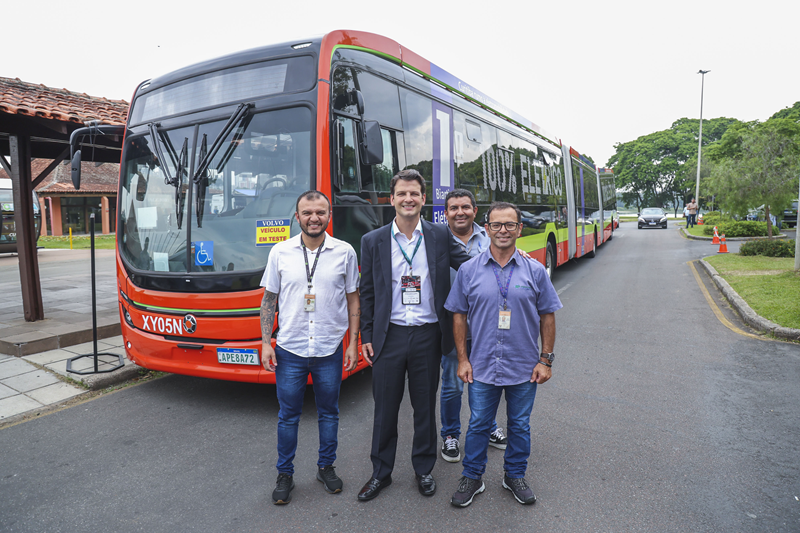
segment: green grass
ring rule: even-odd
[[[757,314],[784,327],[800,329],[800,274],[794,271],[794,258],[774,258],[762,256],[741,256],[737,254],[730,254],[710,257],[706,259]]]
[[[70,249],[70,236],[40,236],[36,245],[49,249]],[[95,235],[95,249],[115,249],[116,240],[115,235]],[[91,247],[90,240],[90,236],[86,235],[72,236],[72,249],[88,249]]]

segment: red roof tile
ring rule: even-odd
[[[65,89],[57,89],[21,81],[18,77],[16,79],[0,77],[0,113],[15,114],[40,117],[48,119],[75,123],[83,125],[87,121],[100,120],[108,124],[124,124],[126,120],[129,104],[123,100],[114,100],[75,93]]]

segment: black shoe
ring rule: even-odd
[[[332,494],[341,492],[343,488],[343,482],[336,474],[333,466],[324,466],[326,467],[319,468],[316,475],[317,480],[322,482],[326,491]]]
[[[371,478],[362,488],[357,497],[358,501],[368,501],[378,496],[381,490],[391,485],[392,481],[391,476],[388,476],[382,480],[375,478]]]
[[[293,476],[286,473],[279,473],[277,478],[276,487],[272,494],[273,503],[277,505],[284,504],[288,504],[291,500],[291,492],[295,486],[293,482]]]
[[[458,488],[451,498],[451,504],[460,507],[465,507],[471,504],[474,497],[485,490],[485,486],[481,479],[475,480],[462,475],[462,477]]]
[[[459,446],[459,442],[457,439],[450,436],[444,438],[443,444],[441,450],[441,454],[444,460],[448,462],[458,462],[461,458]]]
[[[418,486],[419,492],[424,496],[433,496],[436,491],[436,484],[434,479],[432,475],[428,474],[424,475],[416,474],[416,478]]]
[[[536,502],[536,497],[534,493],[527,483],[524,477],[522,478],[510,478],[506,475],[504,475],[502,486],[511,491],[517,501],[522,504],[532,504]]]
[[[508,440],[504,433],[502,428],[498,427],[495,431],[490,434],[489,445],[499,449],[505,450],[507,448]]]

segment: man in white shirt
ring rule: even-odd
[[[293,461],[297,447],[298,427],[308,375],[312,376],[317,409],[320,442],[317,477],[328,493],[340,493],[344,484],[334,471],[338,438],[338,402],[343,368],[349,371],[356,368],[360,310],[358,290],[359,273],[356,253],[349,244],[326,234],[331,212],[330,202],[325,195],[317,191],[307,191],[297,199],[296,215],[302,234],[273,246],[261,284],[265,289],[261,310],[262,347],[261,358],[265,369],[275,372],[277,397],[279,402],[277,482],[272,496],[274,504],[287,504],[291,499],[294,469]],[[278,320],[279,329],[274,350],[270,344],[277,302],[280,309]],[[342,340],[349,327],[349,347],[343,352]]]

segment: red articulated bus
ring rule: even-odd
[[[227,380],[274,383],[276,377],[260,365],[261,337],[259,311],[263,290],[259,285],[272,245],[300,232],[294,214],[296,197],[310,188],[324,192],[333,203],[329,233],[352,244],[359,253],[361,235],[391,221],[395,213],[389,201],[389,179],[402,168],[417,168],[429,181],[425,219],[444,223],[444,196],[455,186],[473,191],[479,205],[479,221],[493,200],[514,201],[523,211],[524,230],[518,244],[552,270],[569,259],[592,254],[604,239],[600,183],[593,164],[534,125],[390,38],[364,32],[335,31],[319,38],[258,48],[193,65],[141,84],[134,94],[124,132],[118,200],[117,265],[122,332],[129,359],[148,369]],[[361,359],[354,373],[367,366]]]

